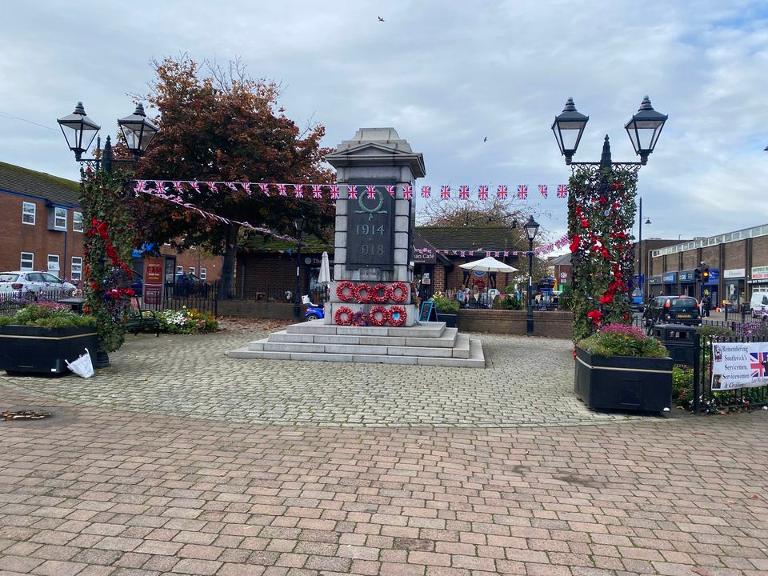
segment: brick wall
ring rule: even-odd
[[[720,258],[720,246],[718,245],[716,246],[712,246],[704,247],[701,252],[701,261],[705,263],[709,267],[721,268],[719,260]],[[699,263],[696,263],[697,268]]]
[[[694,269],[699,266],[698,251],[694,249],[695,250],[689,250],[682,253],[682,270],[687,270]]]
[[[67,208],[67,231],[48,231],[48,208],[43,200],[12,194],[0,193],[0,212],[3,216],[3,225],[0,229],[0,270],[20,270],[21,252],[29,252],[34,254],[34,269],[46,271],[48,266],[48,255],[58,255],[60,270],[55,274],[66,280],[71,279],[71,257],[83,257],[82,240],[82,233],[72,231],[74,210]],[[22,223],[22,202],[34,203],[36,207],[34,225]]]
[[[169,248],[163,247],[160,253],[176,256],[176,266],[183,266],[185,273],[190,273],[190,268],[194,268],[194,273],[199,277],[201,268],[205,268],[206,272],[206,281],[211,282],[220,279],[223,260],[223,256],[213,256],[202,250],[193,247],[181,253],[177,253]]]
[[[752,239],[752,267],[768,265],[768,236],[763,236]]]
[[[481,332],[503,334],[526,335],[526,311],[508,310],[487,310],[461,309],[458,316],[458,329],[463,332]],[[534,312],[534,336],[568,339],[572,339],[572,329],[573,317],[571,312],[551,311],[553,312]]]
[[[296,276],[296,255],[282,254],[249,254],[239,256],[238,268],[237,293],[242,293],[249,298],[255,298],[257,294],[263,294],[265,298],[283,299],[285,290],[295,291]],[[306,293],[308,287],[307,268],[302,264],[300,280],[303,293]]]
[[[277,319],[293,320],[293,304],[274,302],[260,302],[234,299],[232,300],[222,300],[218,302],[218,315],[223,316],[230,316],[252,318]]]
[[[746,241],[742,240],[741,241],[733,242],[725,244],[725,261],[722,266],[722,269],[733,269],[744,268],[746,267],[745,256],[745,245]]]

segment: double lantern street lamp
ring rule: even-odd
[[[600,162],[572,162],[589,118],[589,117],[578,112],[572,98],[568,98],[563,112],[555,117],[552,128],[561,153],[565,158],[566,164],[576,167],[583,166],[598,166],[602,170],[610,170],[613,164],[611,157],[609,136],[605,136]],[[649,97],[645,96],[637,113],[626,123],[625,127],[635,152],[640,158],[640,162],[627,162],[615,163],[625,166],[634,166],[638,169],[647,163],[648,158],[654,150],[668,116],[657,112],[652,106]],[[639,250],[642,250],[642,199],[640,199],[639,228]],[[601,177],[601,186],[607,187],[606,179]],[[641,262],[639,277],[642,277],[642,264]]]
[[[74,152],[77,162],[94,162],[98,168],[102,161],[105,172],[111,171],[113,156],[110,136],[107,136],[102,157],[90,158],[83,158],[83,154],[89,149],[99,130],[100,126],[86,115],[82,102],[78,102],[73,113],[58,119],[58,123],[70,149]],[[118,120],[118,124],[124,139],[126,146],[136,160],[143,154],[159,130],[158,126],[146,118],[143,105],[138,103],[134,113]],[[97,142],[97,150],[100,148]]]
[[[528,268],[529,274],[527,292],[527,311],[526,332],[527,336],[533,335],[534,326],[533,311],[532,279],[533,273],[533,246],[534,240],[538,232],[540,225],[535,221],[531,215],[523,227],[526,235],[529,241],[528,260]]]

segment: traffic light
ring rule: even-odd
[[[706,283],[709,279],[710,275],[709,268],[707,267],[703,269],[702,274],[702,278],[704,283]]]
[[[701,269],[697,268],[694,271],[694,277],[697,282],[701,280]]]

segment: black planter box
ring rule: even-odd
[[[92,358],[96,353],[98,341],[95,327],[47,328],[32,326],[8,325],[0,327],[0,368],[10,373],[61,374],[70,373],[65,361],[73,362],[88,348]]]
[[[673,359],[669,358],[643,358],[618,356],[608,357],[599,357],[577,347],[575,375],[575,394],[592,410],[625,410],[657,413],[671,407]]]
[[[458,314],[453,314],[437,312],[437,322],[445,322],[446,326],[452,328],[457,326],[457,320]]]

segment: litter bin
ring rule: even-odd
[[[684,364],[693,367],[697,351],[697,327],[679,324],[658,324],[653,327],[653,336],[664,344],[674,362],[680,364]]]

